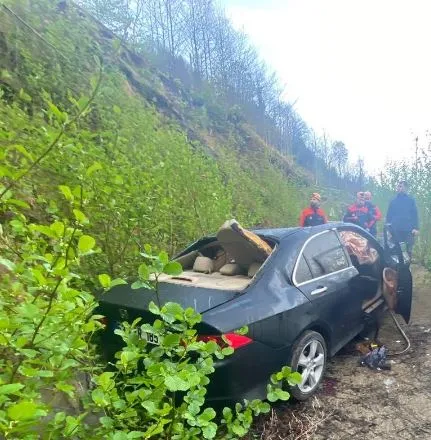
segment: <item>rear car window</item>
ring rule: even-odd
[[[306,246],[303,253],[312,273],[313,278],[325,275],[347,268],[349,264],[345,253],[335,232],[330,230],[329,232],[319,235],[312,239]]]
[[[301,255],[298,265],[296,269],[295,280],[297,284],[303,283],[312,279],[313,277],[310,269],[303,255]]]

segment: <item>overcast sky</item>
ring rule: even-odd
[[[324,130],[334,139],[344,141],[352,156],[363,155],[368,171],[378,171],[388,158],[398,159],[412,154],[415,136],[419,135],[420,142],[425,145],[425,131],[431,128],[431,0],[221,0],[235,27],[244,29],[267,64],[275,70],[286,89],[286,101],[297,101],[296,108],[306,122],[319,133]]]

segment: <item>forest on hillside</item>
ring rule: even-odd
[[[363,186],[366,180],[365,164],[361,158],[351,163],[347,147],[339,140],[334,141],[326,134],[318,135],[312,130],[295,110],[294,104],[282,98],[289,92],[280,83],[275,73],[270,71],[245,34],[234,29],[225,12],[214,0],[139,0],[135,1],[121,0],[80,0],[79,4],[96,17],[138,53],[150,57],[157,67],[179,81],[187,88],[199,90],[206,102],[216,101],[226,108],[239,107],[240,111],[267,143],[274,146],[283,154],[294,157],[297,163],[311,171],[316,182],[332,186],[347,186],[353,189]]]

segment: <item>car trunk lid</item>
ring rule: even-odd
[[[155,291],[146,288],[132,289],[130,285],[119,285],[100,295],[98,298],[100,304],[98,313],[105,315],[110,319],[122,321],[127,320],[129,322],[138,317],[149,318],[153,317],[148,308],[151,301],[158,303],[156,296]],[[193,287],[167,283],[159,283],[159,295],[160,305],[170,302],[175,302],[179,304],[184,308],[191,307],[198,313],[202,313],[233,299],[238,293],[234,291],[225,291],[217,289]]]

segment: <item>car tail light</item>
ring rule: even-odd
[[[220,347],[224,347],[229,346],[235,349],[237,349],[243,346],[250,344],[253,340],[247,336],[241,335],[234,333],[229,333],[222,335],[201,335],[197,337],[198,341],[207,342],[213,341],[217,343]]]

